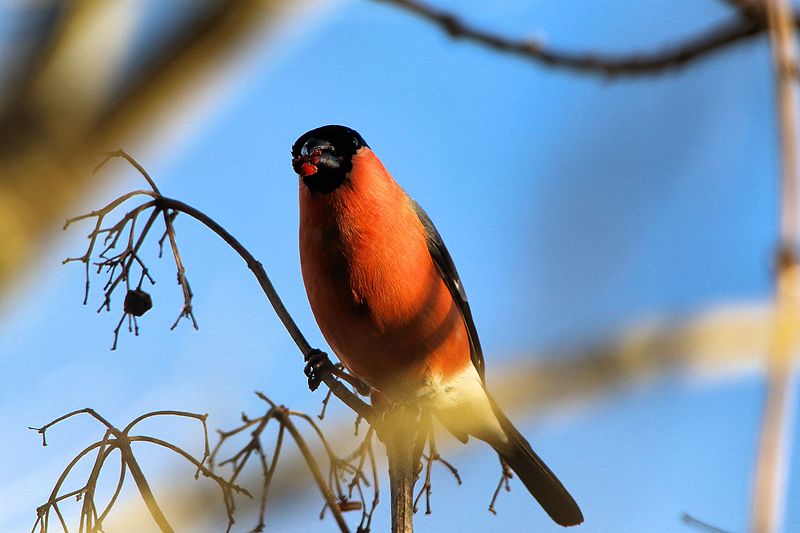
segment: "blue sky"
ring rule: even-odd
[[[765,39],[741,44],[683,70],[652,77],[610,80],[551,69],[453,40],[417,19],[377,2],[340,2],[309,12],[267,53],[256,51],[237,68],[235,87],[192,133],[165,151],[156,138],[131,149],[168,195],[179,198],[215,217],[260,258],[296,320],[314,345],[324,345],[304,297],[297,253],[297,180],[290,167],[289,147],[298,135],[321,124],[342,123],[359,130],[403,187],[425,207],[446,240],[468,290],[486,354],[490,388],[495,361],[603,339],[652,316],[679,317],[730,302],[767,300],[771,293],[771,252],[776,236],[776,155],[769,57]],[[250,392],[257,389],[292,407],[315,412],[322,395],[306,391],[299,355],[239,259],[199,225],[178,218],[178,230],[201,328],[197,333],[186,323],[168,331],[182,300],[167,260],[155,261],[156,245],[151,244],[155,308],[141,320],[141,336],[122,335],[118,351],[108,352],[118,313],[95,315],[101,283],[95,280],[88,307],[82,307],[83,269],[59,261],[82,253],[87,226],[53,234],[52,244],[16,290],[17,298],[0,322],[0,372],[5,376],[0,405],[7,437],[0,451],[0,478],[13,480],[16,491],[1,489],[0,530],[27,528],[61,468],[92,434],[84,421],[55,430],[46,449],[27,428],[88,404],[121,425],[148,409],[175,408],[211,413],[211,427],[231,427],[242,409],[254,414],[261,408]],[[594,404],[543,416],[517,417],[536,448],[568,486],[584,508],[586,532],[684,531],[680,516],[684,511],[731,531],[747,530],[754,454],[764,390],[761,377],[753,374],[722,381],[700,381],[674,376],[648,386],[636,386]],[[649,49],[685,36],[725,16],[723,2],[693,0],[632,2],[507,2],[500,6],[442,1],[483,25],[513,35],[536,35],[564,48],[612,51]],[[485,511],[497,476],[495,460],[487,447],[475,443],[452,454],[467,482],[454,490],[446,474],[435,477],[434,514],[417,518],[418,530],[557,531],[519,485],[501,499],[499,517]],[[75,212],[89,211],[119,193],[142,185],[134,172],[115,162],[104,176],[108,181]],[[317,526],[317,502],[275,514],[278,531],[304,531]],[[800,508],[790,505],[785,531],[800,529]],[[377,510],[376,532],[387,529],[387,502]],[[800,481],[792,477],[789,502],[800,499]]]

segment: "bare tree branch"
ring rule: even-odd
[[[737,2],[738,12],[728,20],[708,28],[700,33],[681,42],[665,46],[659,50],[625,54],[610,54],[575,52],[550,47],[536,40],[511,38],[470,24],[455,14],[415,0],[376,0],[394,5],[410,12],[438,26],[453,38],[462,39],[481,44],[497,51],[519,56],[547,66],[564,68],[580,72],[598,74],[612,77],[654,74],[683,67],[689,63],[707,56],[735,43],[756,36],[768,28],[762,10],[745,2]],[[795,24],[800,17],[795,13]]]
[[[775,301],[775,326],[768,358],[768,387],[757,460],[752,515],[752,528],[755,533],[765,533],[781,530],[786,494],[787,467],[791,456],[791,438],[796,381],[793,366],[800,341],[797,325],[800,315],[800,261],[797,250],[800,238],[800,173],[798,166],[797,48],[792,9],[789,0],[765,0],[765,7],[768,14],[777,93],[776,99],[781,158],[780,237],[777,258]]]
[[[250,496],[247,490],[235,484],[234,480],[226,481],[209,470],[204,464],[209,456],[209,450],[206,423],[207,416],[183,411],[158,411],[145,414],[132,421],[121,431],[91,408],[85,408],[68,413],[39,428],[31,428],[42,435],[44,446],[46,430],[61,422],[79,414],[89,414],[105,427],[103,438],[88,446],[76,455],[63,471],[56,483],[47,502],[37,509],[37,518],[32,531],[39,527],[41,532],[47,533],[50,513],[55,512],[64,532],[69,530],[58,504],[71,496],[83,500],[78,531],[103,531],[103,522],[120,494],[127,472],[131,475],[148,510],[162,532],[173,532],[172,527],[158,504],[131,447],[132,442],[147,442],[170,450],[197,467],[197,472],[214,480],[222,491],[228,519],[228,531],[233,524],[234,505],[233,496],[234,492]],[[201,422],[204,434],[204,454],[199,460],[178,446],[151,436],[130,436],[129,432],[142,420],[157,416],[173,416],[194,419]],[[115,451],[119,452],[121,465],[119,477],[111,499],[102,512],[98,515],[95,499],[95,490],[106,460]],[[82,488],[61,494],[62,487],[68,476],[82,459],[95,450],[97,454],[87,481]]]

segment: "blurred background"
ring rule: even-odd
[[[753,476],[766,385],[762,361],[768,349],[778,206],[778,157],[772,65],[766,35],[743,40],[675,70],[616,78],[555,68],[448,37],[441,29],[395,6],[375,1],[5,0],[0,3],[0,410],[4,438],[0,450],[0,531],[28,531],[62,470],[76,453],[104,434],[99,424],[76,418],[49,430],[47,448],[29,428],[89,405],[119,427],[150,409],[179,409],[209,414],[209,428],[231,428],[243,411],[255,417],[265,410],[254,389],[295,409],[318,413],[323,393],[307,391],[301,357],[240,259],[212,234],[184,216],[175,220],[200,330],[185,321],[169,330],[183,303],[170,258],[157,259],[159,230],[141,252],[156,279],[153,310],[140,319],[140,336],[122,333],[117,351],[109,351],[122,306],[121,294],[98,316],[103,281],[95,277],[85,307],[83,266],[60,262],[84,254],[91,221],[62,230],[64,219],[98,208],[124,192],[146,186],[136,171],[119,159],[93,174],[105,151],[124,147],[150,172],[165,195],[183,200],[218,220],[260,259],[310,343],[324,348],[302,288],[297,249],[297,179],[290,166],[289,147],[300,134],[320,125],[340,122],[359,131],[405,189],[426,208],[447,243],[467,288],[485,351],[489,386],[584,509],[586,532],[692,531],[684,513],[731,532],[748,530]],[[658,50],[732,18],[730,3],[716,0],[436,2],[436,6],[511,38],[537,38],[559,49],[616,54]],[[418,531],[558,531],[517,481],[498,499],[496,517],[486,511],[500,471],[491,449],[473,440],[467,447],[443,436],[438,443],[445,457],[458,467],[465,484],[458,487],[444,468],[433,473],[433,515],[416,514]],[[170,455],[142,446],[142,465],[176,531],[221,531],[226,517],[215,487]],[[337,531],[331,518],[318,522],[323,500],[290,445],[270,494],[268,531]],[[108,531],[156,531],[130,481],[107,525]],[[164,421],[141,428],[202,454],[202,428],[187,422]],[[353,445],[351,412],[336,406],[323,424],[343,451]],[[790,467],[785,532],[800,528],[800,479]],[[385,477],[373,531],[388,531],[388,489]],[[247,531],[257,523],[253,509],[242,497],[235,531]],[[256,467],[245,482],[259,486]],[[80,488],[80,471],[66,488]]]

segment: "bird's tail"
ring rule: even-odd
[[[490,402],[495,415],[508,438],[508,444],[503,446],[493,446],[503,460],[518,476],[528,490],[553,520],[561,526],[573,526],[582,523],[584,519],[582,512],[573,498],[559,480],[542,460],[532,449],[529,443],[519,432],[496,404],[493,398],[489,397]]]

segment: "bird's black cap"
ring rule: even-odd
[[[329,193],[343,183],[352,168],[352,157],[361,147],[369,147],[361,135],[353,129],[339,125],[327,125],[309,131],[299,137],[292,147],[292,164],[294,169],[302,178],[304,182],[312,191]]]
[[[352,156],[361,146],[368,147],[367,143],[359,133],[348,127],[340,125],[326,125],[311,130],[305,133],[296,140],[292,147],[292,157],[300,157],[303,146],[312,138],[328,142],[334,147],[339,155],[344,156]]]

